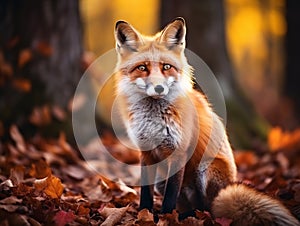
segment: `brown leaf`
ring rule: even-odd
[[[33,164],[32,165],[31,169],[29,173],[32,177],[34,177],[38,179],[42,179],[47,177],[51,175],[52,173],[50,168],[46,161],[43,159],[41,159],[39,160]]]
[[[104,222],[100,225],[103,226],[109,226],[114,225],[119,222],[120,222],[122,218],[125,214],[128,208],[128,206],[120,208],[114,208],[104,207],[103,209],[99,210],[100,215],[104,216],[106,218]]]
[[[255,155],[253,151],[235,151],[234,155],[236,164],[237,164],[239,168],[246,169],[251,168],[249,167],[253,166],[258,163],[258,159],[256,155]]]
[[[63,186],[60,179],[52,175],[50,175],[46,177],[41,179],[37,179],[34,181],[34,185],[37,190],[42,191],[46,194],[51,198],[60,198],[61,194],[62,195],[64,187]]]
[[[268,137],[268,144],[271,151],[276,151],[280,150],[291,151],[300,148],[300,128],[297,129],[291,132],[285,131],[287,132],[283,131],[280,127],[275,127],[270,130]]]
[[[19,68],[21,68],[26,64],[32,59],[32,51],[29,49],[24,49],[20,51],[19,55],[18,64]]]
[[[45,189],[47,186],[48,180],[47,182],[48,177],[46,177],[42,179],[36,179],[34,182],[34,186],[37,190],[41,191]]]
[[[47,180],[47,185],[45,189],[44,190],[45,193],[52,198],[58,198],[62,195],[64,187],[63,186],[60,179],[52,175]]]
[[[88,198],[91,201],[98,201],[107,202],[111,201],[112,197],[112,193],[110,189],[107,186],[102,180],[99,180],[98,185],[91,187],[87,188],[87,187],[84,188],[85,192],[84,193]]]
[[[75,165],[69,165],[65,167],[64,166],[63,170],[66,174],[72,178],[76,179],[77,180],[83,180],[86,176],[87,175],[86,171],[79,166]]]
[[[24,152],[22,153],[26,152],[26,147],[23,137],[19,131],[16,125],[12,125],[10,128],[10,135],[15,142],[17,147],[19,151]]]
[[[6,198],[5,198],[1,200],[0,199],[0,204],[18,204],[22,203],[23,200],[21,199],[19,199],[15,196],[10,196]]]
[[[197,226],[201,226],[206,225],[203,220],[200,220],[194,217],[189,217],[180,222],[182,225]]]
[[[25,93],[30,91],[31,89],[31,81],[27,79],[23,78],[14,78],[12,82],[13,87],[17,90],[22,92],[26,92]]]
[[[148,209],[144,209],[140,211],[139,210],[136,223],[141,226],[149,226],[156,225],[154,221],[154,218],[152,213],[150,213]]]
[[[33,124],[37,126],[41,126],[48,125],[51,121],[52,120],[49,106],[47,105],[46,105],[39,107],[35,107],[29,118],[29,121]]]
[[[77,215],[82,216],[88,215],[90,213],[90,209],[86,207],[83,206],[85,205],[80,205],[77,210]]]
[[[58,212],[57,212],[54,217],[54,220],[57,226],[65,226],[65,225],[74,221],[75,217],[74,213],[71,211],[67,212],[62,210]]]
[[[13,183],[13,185],[19,185],[20,183],[24,181],[24,179],[25,167],[23,166],[16,166],[10,170],[10,177],[9,177]]]
[[[178,218],[178,214],[174,209],[173,211],[170,215],[170,213],[160,215],[159,218],[159,220],[157,224],[159,226],[166,226],[170,225],[175,226],[183,225],[179,222]]]
[[[66,119],[66,113],[62,108],[57,105],[53,105],[55,106],[52,106],[52,112],[55,117],[59,120],[62,121]]]
[[[38,42],[38,43],[36,47],[37,52],[44,56],[51,56],[53,53],[53,49],[51,45],[47,42],[43,41],[42,41]]]
[[[9,212],[14,212],[20,207],[16,205],[8,205],[0,204],[0,211],[1,209],[6,211]]]
[[[151,213],[150,212],[148,209],[144,209],[138,212],[138,220],[145,221],[153,221],[153,214]]]

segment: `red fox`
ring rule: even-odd
[[[115,28],[116,48],[118,56],[118,62],[116,66],[116,85],[118,100],[118,107],[130,138],[141,150],[141,177],[143,182],[141,188],[140,209],[146,208],[151,211],[153,207],[153,193],[154,187],[152,181],[159,175],[158,170],[165,172],[165,178],[154,184],[156,188],[163,196],[161,213],[169,213],[175,209],[182,214],[197,209],[210,211],[214,217],[224,217],[232,220],[232,225],[300,225],[299,223],[281,203],[244,185],[236,183],[236,167],[232,151],[222,122],[213,111],[205,96],[201,93],[193,89],[193,69],[188,63],[184,53],[185,47],[186,26],[183,18],[177,18],[154,36],[148,37],[141,34],[126,21],[118,21]],[[164,162],[163,166],[155,167],[155,163]],[[201,160],[204,154],[208,156],[206,161]]]

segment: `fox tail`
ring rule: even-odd
[[[278,201],[247,186],[242,184],[232,184],[221,190],[218,195],[214,200],[212,204],[212,213],[216,218],[222,217],[232,219],[232,225],[249,225],[253,226],[255,225],[300,226],[300,222],[292,215],[286,207]]]

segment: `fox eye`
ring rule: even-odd
[[[141,71],[146,71],[146,69],[147,69],[145,65],[140,65],[136,68]]]
[[[163,70],[169,70],[172,66],[169,64],[164,64],[163,66]]]

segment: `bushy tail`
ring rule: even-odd
[[[215,217],[221,217],[228,218],[233,220],[232,225],[249,225],[253,226],[256,225],[299,226],[300,224],[298,220],[294,217],[291,214],[285,206],[278,201],[268,196],[246,186],[242,184],[233,184],[221,190],[218,195],[214,200],[212,204],[212,212]]]

